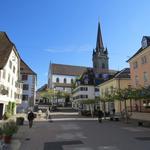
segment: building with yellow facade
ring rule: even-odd
[[[105,98],[109,96],[107,95],[111,95],[114,91],[121,89],[129,88],[131,86],[130,73],[130,69],[128,68],[126,68],[122,70],[115,74],[113,77],[99,85],[100,97],[102,99],[106,102],[104,103],[101,102],[101,109],[110,112],[115,108],[116,112],[121,112],[124,108],[124,102],[122,101],[123,102],[116,100],[115,100],[108,102],[110,101],[105,101]],[[128,102],[127,101],[127,106],[129,106]]]

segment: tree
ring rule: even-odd
[[[131,98],[131,94],[128,94],[131,92],[130,89],[126,88],[124,89],[116,89],[113,95],[111,96],[115,99],[113,100],[119,100],[120,102],[123,101],[124,103],[124,113],[123,111],[125,118],[127,124],[128,122],[129,116],[127,108],[127,102],[126,101]],[[121,109],[120,111],[122,111]]]
[[[45,98],[52,102],[54,98],[55,94],[54,90],[50,89],[48,89],[48,90],[40,92],[40,96],[43,98]]]
[[[106,102],[113,102],[114,101],[113,94],[114,93],[109,94],[107,93],[106,92],[104,97],[100,97],[99,100],[99,101],[103,103],[104,119],[106,119]]]
[[[100,100],[96,99],[85,99],[87,100],[82,100],[78,102],[81,104],[85,104],[90,106],[90,108],[91,116],[94,117],[92,106],[98,102]]]
[[[58,100],[62,98],[63,98],[67,99],[65,98],[69,96],[70,95],[66,92],[58,90],[48,89],[48,90],[41,92],[40,95],[41,97],[49,99],[52,103],[52,100],[54,102],[55,97],[57,101],[57,107],[58,105]]]

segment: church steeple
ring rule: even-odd
[[[108,52],[107,48],[104,48],[102,37],[100,25],[100,22],[98,22],[98,29],[97,36],[96,47],[93,51],[93,58],[92,56],[93,64],[93,68],[95,73],[107,73],[108,71]]]
[[[104,49],[102,37],[100,25],[100,22],[98,22],[98,29],[97,36],[96,49],[97,53],[99,50],[99,52],[103,49]]]

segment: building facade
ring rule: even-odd
[[[21,59],[20,69],[20,73],[21,79],[23,83],[22,101],[21,105],[18,106],[18,112],[23,112],[27,110],[29,108],[33,108],[35,104],[36,98],[36,93],[37,79],[37,75],[25,62]]]
[[[95,101],[96,98],[99,98],[99,88],[97,88],[97,86],[106,80],[111,76],[116,73],[116,71],[110,70],[109,71],[108,54],[107,48],[104,48],[103,43],[101,31],[100,27],[100,23],[98,23],[97,39],[96,43],[96,47],[93,51],[92,59],[93,61],[93,68],[87,68],[87,70],[81,75],[80,79],[75,82],[77,82],[76,87],[73,91],[73,97],[72,104],[77,110],[77,107],[88,110],[90,109],[88,104],[81,104],[82,102],[80,101],[91,100]],[[97,104],[92,105],[93,109],[99,107],[99,103],[95,103]]]
[[[72,90],[72,85],[78,76],[79,77],[86,69],[86,67],[78,66],[67,65],[59,64],[51,64],[51,62],[49,67],[48,82],[48,88],[51,89],[58,91],[63,91],[68,93],[71,94]],[[59,103],[64,103],[65,101],[65,99],[61,99],[60,98]]]
[[[150,87],[150,36],[143,36],[141,43],[141,48],[127,61],[130,65],[131,79],[132,83],[132,87],[137,89],[140,88],[145,88]],[[150,100],[148,99],[146,100],[135,101],[134,107],[135,106],[137,106],[138,109],[134,109],[137,111],[149,112],[150,111],[149,106],[150,108]]]
[[[7,106],[9,102],[15,103],[15,106],[19,105],[21,103],[22,89],[22,84],[20,81],[20,57],[15,46],[10,40],[5,32],[0,32],[0,118],[1,120],[3,113],[7,111]],[[16,112],[15,110],[14,114]],[[15,109],[16,111],[16,108]]]
[[[90,110],[89,105],[85,104],[82,104],[82,101],[91,100],[93,100],[94,101],[96,97],[99,97],[99,91],[98,87],[96,87],[93,85],[88,85],[84,84],[86,85],[80,85],[75,88],[72,92],[72,108],[76,109],[76,110],[80,109],[85,110]],[[95,108],[99,105],[93,105],[92,106],[93,110],[94,108],[94,106],[96,106]]]
[[[76,66],[57,64],[50,64],[48,78],[48,88],[54,89],[55,90],[66,91],[69,93],[71,93],[72,89],[72,83],[80,76],[85,76],[85,78],[86,78],[86,74],[88,77],[88,74],[93,73],[93,79],[93,83],[91,84],[82,83],[78,86],[85,86],[90,85],[90,89],[89,87],[90,90],[92,85],[93,86],[92,89],[94,90],[98,84],[100,84],[103,80],[107,79],[109,75],[112,75],[117,72],[113,70],[109,70],[108,56],[108,52],[107,48],[104,48],[103,43],[101,31],[100,27],[100,23],[98,23],[97,39],[96,43],[96,47],[93,51],[92,59],[93,63],[93,68],[87,67]],[[88,80],[92,81],[92,79],[88,79],[87,77],[87,80]],[[84,79],[81,81],[89,82],[85,80],[84,80]],[[91,77],[90,74],[89,77]]]
[[[105,97],[107,97],[109,95],[113,94],[114,91],[123,89],[128,88],[131,86],[130,71],[130,69],[128,68],[126,68],[122,70],[117,73],[112,77],[108,80],[104,82],[99,85],[100,96],[105,102]],[[107,112],[111,112],[114,107],[116,111],[117,112],[121,112],[124,108],[124,102],[118,101],[119,100],[115,100],[112,102],[107,102],[107,100],[104,104],[102,101],[101,105],[101,109],[107,111]],[[129,102],[128,101],[127,106],[129,106]]]
[[[135,88],[141,87],[145,87],[150,86],[150,68],[149,70],[150,66],[150,37],[148,36],[143,36],[141,43],[141,47],[128,61],[130,65],[130,69],[131,75],[132,86]]]

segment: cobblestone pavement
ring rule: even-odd
[[[44,120],[38,120],[34,122],[33,128],[29,129],[26,121],[24,126],[20,127],[19,132],[14,136],[13,141],[11,145],[11,150],[149,150],[150,144],[150,128],[139,127],[134,124],[127,124],[120,122],[103,121],[102,123],[98,123],[98,121],[93,119],[89,120],[79,119],[81,120],[74,120],[70,119],[64,121],[63,119],[59,120],[55,120],[51,121],[42,119]]]

